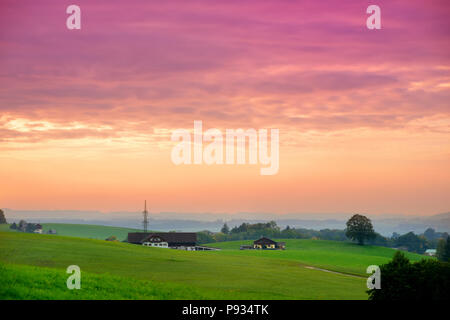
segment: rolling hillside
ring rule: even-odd
[[[119,241],[122,241],[126,239],[129,232],[138,232],[139,230],[130,228],[116,227],[98,225],[80,224],[49,223],[42,223],[43,231],[46,232],[50,229],[56,230],[58,235],[76,237],[84,238],[97,239],[103,240],[111,236],[116,236]],[[15,231],[9,229],[9,225],[0,225],[0,231]]]
[[[28,284],[32,287],[42,279],[48,286],[48,291],[52,290],[53,285],[52,278],[45,280],[45,272],[55,272],[60,276],[54,281],[61,281],[67,277],[64,269],[73,264],[80,266],[82,273],[120,277],[130,280],[139,280],[155,282],[161,287],[187,286],[192,289],[186,291],[182,298],[187,299],[194,299],[201,296],[210,299],[360,299],[366,299],[364,279],[321,272],[304,268],[296,261],[266,257],[243,257],[239,255],[224,254],[220,251],[214,252],[193,252],[145,247],[123,243],[49,235],[28,234],[15,232],[0,232],[0,262],[5,263],[7,267],[17,268],[19,264],[44,268],[41,276],[38,269],[29,279],[35,279]],[[103,291],[102,287],[94,286],[90,287],[82,280],[82,290],[87,295],[75,298],[89,298],[93,291]],[[22,293],[10,287],[8,296],[2,291],[2,298],[23,297]],[[126,296],[129,288],[125,285],[118,288],[117,294]],[[1,279],[2,283],[12,283],[10,279]],[[1,273],[0,277],[7,277],[8,273]],[[199,293],[191,295],[191,291]],[[50,293],[44,292],[43,297]],[[58,282],[57,287],[62,285]]]
[[[138,232],[139,230],[130,228],[116,227],[96,225],[74,224],[48,223],[42,223],[44,233],[50,229],[56,230],[58,235],[77,237],[95,239],[99,239],[103,240],[111,236],[116,236],[119,241],[122,241],[126,239],[129,232]]]
[[[389,261],[392,250],[384,252],[384,248],[359,247],[355,249],[348,244],[325,241],[289,240],[287,244],[290,249],[283,251],[238,251],[240,242],[214,243],[228,249],[217,251],[193,252],[145,247],[124,243],[51,235],[30,234],[15,232],[0,232],[0,264],[2,264],[0,298],[31,299],[233,299],[366,299],[365,277],[358,277],[309,269],[305,266],[329,267],[337,271],[364,275],[363,264],[373,264],[372,255],[377,262]],[[79,265],[82,272],[82,290],[69,291],[64,286],[68,276],[65,272],[68,265]],[[421,257],[412,255],[415,260]]]
[[[223,249],[222,254],[238,255],[255,257],[262,256],[275,259],[283,259],[295,261],[334,271],[357,275],[366,276],[366,268],[370,265],[381,265],[391,259],[396,250],[390,248],[377,246],[361,246],[351,242],[302,239],[283,239],[277,241],[282,241],[286,242],[286,250],[282,251],[239,250],[241,244],[251,244],[253,241],[237,241],[213,243],[210,246]],[[412,261],[416,261],[428,257],[413,253],[405,252],[405,255]]]

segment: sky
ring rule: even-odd
[[[0,4],[0,191],[0,207],[24,210],[69,210],[139,211],[145,198],[152,212],[219,212],[323,213],[344,212],[378,214],[430,215],[450,211],[450,4],[446,0],[410,1],[300,1],[275,0],[141,1],[66,0],[50,1],[2,0]],[[175,165],[171,160],[171,133],[178,128],[193,129],[194,120],[202,120],[204,129],[279,129],[279,169],[276,175],[260,175],[260,165]],[[366,28],[367,8],[371,3],[381,7],[381,30],[370,30]],[[81,7],[81,30],[68,30],[66,9],[71,3]]]

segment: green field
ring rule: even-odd
[[[83,290],[68,290],[66,284],[68,275],[60,270],[54,269],[21,265],[0,264],[0,277],[1,281],[0,292],[0,299],[15,299],[38,300],[65,299],[63,300],[76,299],[91,299],[102,300],[106,299],[110,300],[119,299],[181,299],[189,295],[194,299],[201,299],[204,297],[189,287],[176,284],[163,284],[156,282],[140,280],[133,278],[120,277],[107,274],[82,273]],[[86,291],[85,288],[92,288]]]
[[[10,225],[8,224],[0,224],[0,232],[11,231],[16,231],[14,230],[9,229]]]
[[[140,230],[130,228],[116,227],[96,225],[74,224],[48,223],[42,223],[44,233],[50,229],[56,230],[58,235],[77,237],[95,239],[99,239],[103,240],[111,236],[116,236],[119,241],[127,240],[126,239],[129,232],[139,232]]]
[[[51,229],[56,230],[58,235],[75,237],[95,239],[99,239],[103,240],[111,236],[116,236],[119,241],[126,240],[128,232],[139,232],[140,230],[130,228],[116,227],[96,225],[82,224],[75,224],[53,223],[42,223],[43,231],[44,233]],[[0,231],[9,231],[9,225],[0,225]]]
[[[17,232],[0,232],[0,262],[3,268],[0,272],[0,299],[225,299],[367,299],[364,270],[368,265],[388,262],[394,253],[392,249],[366,246],[362,247],[350,243],[315,240],[287,240],[287,251],[268,251],[238,250],[240,242],[214,243],[215,247],[223,247],[221,251],[199,251],[195,252],[145,247],[124,243],[50,235],[29,234]],[[65,284],[68,276],[65,272],[68,265],[78,265],[82,272],[82,290],[67,290]],[[341,272],[364,275],[359,277],[308,269],[304,266],[315,266]],[[422,256],[409,254],[410,259],[417,260]]]
[[[356,275],[365,276],[368,265],[380,265],[386,262],[392,258],[394,250],[390,248],[377,246],[361,246],[351,242],[302,239],[285,239],[283,240],[277,240],[286,242],[286,250],[260,251],[262,250],[239,250],[240,244],[252,244],[252,241],[241,241],[223,242],[210,244],[210,246],[223,249],[221,253],[225,255],[260,257],[269,257],[275,259],[298,261],[305,264],[333,271]],[[423,258],[429,258],[415,253],[404,252],[407,257],[412,261],[417,261]]]

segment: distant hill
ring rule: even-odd
[[[437,214],[430,217],[430,219],[437,220],[450,220],[450,212],[446,212],[446,213]]]
[[[163,213],[159,214],[151,213],[149,217],[149,225],[153,230],[194,232],[204,230],[219,232],[225,221],[230,228],[238,226],[244,222],[249,223],[264,223],[274,219],[281,228],[288,226],[295,228],[301,228],[318,230],[325,229],[345,229],[345,223],[352,214],[348,213],[322,215],[308,214],[289,214],[285,215],[267,214],[238,214],[234,215],[220,214],[191,214]],[[92,211],[21,211],[9,209],[4,209],[7,221],[11,223],[23,219],[30,222],[45,224],[55,224],[53,223],[84,225],[95,225],[134,229],[140,229],[143,215],[139,212],[123,212],[103,213]],[[432,228],[439,232],[450,232],[450,212],[429,216],[385,215],[366,215],[372,220],[375,230],[384,236],[391,236],[393,232],[402,234],[412,231],[419,235],[428,228]]]

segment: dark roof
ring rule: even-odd
[[[266,244],[268,243],[272,244],[276,244],[276,242],[270,239],[265,237],[261,237],[260,239],[254,241],[254,244],[261,244],[259,243]]]
[[[146,235],[150,235],[147,233],[137,232],[139,233],[128,233],[128,242],[133,243],[140,243],[140,242]]]
[[[153,233],[145,233],[141,232],[139,233],[128,233],[128,242],[135,243],[141,243],[145,242],[148,238],[153,236],[157,236],[169,243],[196,243],[197,239],[197,233],[177,232]]]

